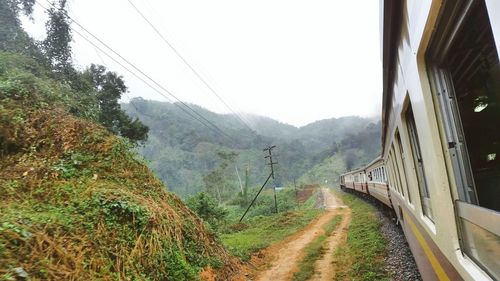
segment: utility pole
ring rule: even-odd
[[[249,176],[250,164],[248,163],[246,167],[245,174],[245,183],[243,195],[245,204],[247,203],[247,196],[249,181]]]
[[[265,156],[265,158],[269,158],[269,163],[266,164],[271,166],[271,172],[263,184],[246,210],[240,219],[239,222],[241,222],[251,207],[254,203],[261,192],[271,178],[274,180],[274,169],[273,165],[277,164],[277,162],[273,162],[272,157],[272,149],[276,147],[277,146],[270,146],[263,150],[268,152],[269,154]],[[274,184],[274,190],[275,208],[276,214],[277,212],[277,205],[275,189],[275,185]]]
[[[294,180],[294,186],[295,196],[296,201],[298,196],[298,195],[296,183],[296,179],[294,178],[293,182]]]
[[[244,193],[242,184],[240,176],[238,170],[237,166],[235,163],[235,168],[236,172],[240,187],[241,193],[242,196],[243,194]]]
[[[266,164],[269,165],[271,169],[271,176],[273,180],[273,187],[274,197],[275,209],[275,213],[278,213],[277,201],[276,196],[276,188],[274,172],[274,166],[272,165],[278,164],[277,162],[273,162],[273,160],[272,149],[276,147],[275,145],[265,148],[263,151],[267,151],[268,153],[269,154],[264,157],[269,159],[269,163]]]

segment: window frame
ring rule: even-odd
[[[445,63],[445,59],[452,50],[454,39],[460,37],[460,29],[466,22],[473,11],[473,5],[479,1],[483,1],[487,16],[492,27],[491,10],[486,1],[479,0],[475,1],[445,1],[441,8],[439,17],[425,55],[425,61],[432,95],[435,102],[436,118],[440,120],[442,125],[441,140],[443,144],[443,151],[450,158],[446,163],[453,175],[449,175],[449,180],[453,189],[456,193],[452,193],[454,198],[455,216],[460,245],[460,250],[463,256],[471,259],[476,265],[484,270],[492,279],[497,273],[494,268],[490,268],[481,260],[481,256],[476,256],[479,249],[469,247],[466,242],[468,236],[474,234],[465,227],[466,221],[470,222],[480,228],[500,237],[500,212],[479,205],[474,176],[470,159],[455,91],[450,71]],[[496,51],[500,61],[500,46],[496,44]],[[500,13],[498,9],[492,14]]]
[[[414,112],[410,101],[404,113],[404,119],[409,141],[410,150],[411,152],[408,156],[412,161],[414,173],[417,183],[420,200],[421,210],[423,215],[434,223],[434,215],[428,180],[425,171],[424,161],[420,144],[418,130],[414,116]]]

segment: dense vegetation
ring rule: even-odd
[[[263,148],[269,145],[277,145],[276,153],[278,162],[276,176],[276,186],[293,185],[294,179],[298,185],[312,183],[323,183],[336,184],[340,173],[371,161],[380,151],[380,122],[373,122],[369,119],[357,117],[347,117],[318,121],[300,128],[287,125],[265,117],[245,115],[254,130],[249,130],[233,115],[216,114],[200,107],[192,105],[200,113],[223,130],[237,142],[220,135],[192,119],[173,104],[137,98],[122,106],[127,113],[134,118],[138,118],[150,128],[149,140],[138,150],[149,162],[150,167],[163,180],[169,184],[170,189],[183,197],[203,190],[209,192],[215,179],[219,186],[224,187],[224,192],[212,195],[226,200],[241,192],[239,174],[242,187],[260,185],[267,177],[269,170],[265,163]],[[225,155],[233,152],[231,160]]]
[[[167,192],[164,186],[129,150],[130,144],[124,139],[118,139],[103,127],[75,117],[51,99],[58,99],[58,95],[50,96],[32,94],[24,98],[11,96],[2,99],[0,114],[2,122],[2,149],[3,156],[0,162],[0,251],[0,277],[6,280],[26,275],[32,280],[61,279],[125,279],[186,280],[196,279],[199,269],[210,265],[215,268],[232,264],[230,258],[215,236],[194,213],[187,209],[177,196]],[[41,87],[37,83],[24,85],[26,90]],[[47,88],[56,93],[57,88]]]
[[[66,109],[76,116],[101,124],[111,132],[127,138],[135,143],[143,141],[147,139],[148,128],[137,119],[132,119],[120,108],[119,101],[122,95],[128,90],[121,76],[116,73],[108,71],[104,66],[94,65],[88,66],[82,71],[77,70],[72,63],[70,43],[72,39],[69,19],[66,13],[66,0],[56,1],[48,11],[49,19],[46,25],[46,38],[41,41],[35,41],[22,29],[19,17],[21,12],[27,16],[31,15],[35,1],[31,0],[0,0],[0,63],[2,79],[2,96],[12,98],[21,97],[26,98],[38,91],[45,95],[50,91],[56,91],[59,101],[63,102]],[[27,88],[31,86],[39,88]]]
[[[148,128],[122,111],[118,101],[127,88],[121,77],[101,66],[92,65],[82,71],[76,70],[71,61],[69,22],[65,13],[66,0],[58,1],[50,11],[46,39],[39,42],[33,40],[22,30],[18,17],[20,12],[30,15],[35,2],[31,0],[0,0],[0,202],[0,280],[196,280],[201,269],[209,267],[217,271],[218,279],[226,280],[236,264],[224,248],[214,232],[174,194],[167,192],[166,188],[139,159],[132,148],[146,139]]]

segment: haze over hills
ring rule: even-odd
[[[206,184],[202,179],[224,161],[217,153],[221,151],[238,153],[224,173],[229,182],[230,189],[239,190],[238,173],[242,182],[245,182],[245,174],[248,169],[248,181],[250,186],[260,185],[270,172],[265,163],[263,148],[269,145],[276,145],[277,162],[276,185],[293,184],[294,179],[300,184],[328,181],[332,184],[336,182],[340,173],[346,170],[371,161],[380,151],[380,122],[372,119],[351,116],[321,120],[299,128],[262,116],[245,114],[244,118],[254,130],[245,126],[236,116],[229,114],[217,114],[196,105],[189,105],[226,133],[229,137],[219,134],[214,130],[208,128],[185,113],[176,104],[134,98],[130,103],[122,104],[122,108],[133,118],[137,117],[150,128],[148,141],[139,150],[155,173],[168,184],[170,190],[184,196],[203,190]]]

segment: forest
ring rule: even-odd
[[[246,127],[234,114],[218,114],[195,105],[190,105],[230,136],[219,135],[188,116],[172,103],[147,100],[140,98],[133,98],[130,102],[120,104],[132,119],[138,119],[150,128],[148,140],[137,149],[155,173],[167,184],[169,189],[183,197],[208,189],[215,184],[223,186],[225,199],[229,199],[245,185],[252,187],[262,184],[270,172],[265,159],[263,149],[271,145],[278,146],[273,151],[276,155],[276,186],[291,186],[316,183],[331,185],[336,184],[341,173],[370,162],[380,153],[380,141],[381,122],[373,119],[357,117],[344,117],[321,120],[299,128],[266,117],[248,114],[241,115],[247,120],[251,128]]]

